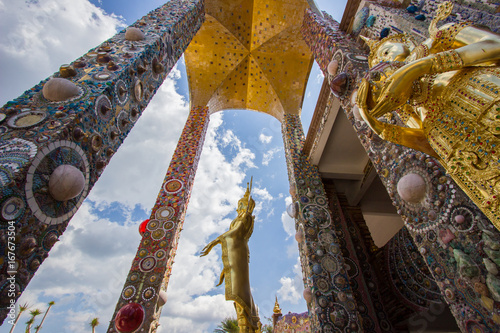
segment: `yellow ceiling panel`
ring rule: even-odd
[[[281,120],[284,113],[300,114],[305,88],[312,64],[312,56],[300,33],[304,11],[309,6],[307,0],[277,0],[273,1],[255,0],[206,0],[206,21],[185,52],[185,56],[191,100],[191,104],[201,106],[208,105],[212,112],[228,109],[236,109],[247,108],[267,113]]]
[[[283,115],[283,108],[279,98],[263,70],[253,56],[249,56],[249,64],[250,68],[247,97],[247,108],[249,109],[261,111],[272,115],[281,120]]]
[[[229,30],[237,38],[238,38],[245,47],[250,48],[251,34],[251,30],[253,15],[253,0],[205,0],[205,12],[215,18]]]
[[[254,2],[254,9],[252,31],[251,50],[255,49],[275,35],[286,29],[292,25],[301,26],[304,12],[309,6],[305,0],[278,0],[274,1],[256,0]]]
[[[190,100],[193,105],[206,105],[219,85],[248,54],[247,50],[229,31],[210,15],[206,15],[206,20],[189,46],[185,53],[185,58],[186,64],[193,64],[187,67],[188,81],[190,87],[198,87],[190,90]]]
[[[304,94],[313,59],[309,48],[301,38],[300,28],[296,27],[290,27],[272,38],[260,47],[252,52],[252,54],[264,72],[281,101],[285,113],[297,114],[302,104]]]
[[[230,74],[219,86],[217,90],[213,95],[208,104],[211,113],[227,109],[245,109],[246,107],[247,94],[249,70],[249,59],[247,56]]]

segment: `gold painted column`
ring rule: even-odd
[[[208,107],[193,107],[188,118],[176,148],[160,191],[145,230],[142,235],[142,239],[121,293],[108,332],[156,332],[161,309],[166,301],[166,291],[174,258],[176,251],[197,167],[209,121]]]
[[[308,305],[311,323],[311,327],[314,332],[332,332],[337,330],[355,332],[363,331],[358,310],[351,288],[349,280],[334,224],[334,219],[340,218],[332,215],[328,207],[328,200],[318,170],[302,153],[304,142],[304,136],[300,116],[287,114],[282,122],[282,132],[285,148],[291,194],[294,208],[291,213],[295,216],[296,238],[298,242],[304,282],[304,297]]]

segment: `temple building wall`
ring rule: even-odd
[[[394,3],[390,6],[386,6],[388,2],[378,1],[361,1],[359,5],[358,10],[351,23],[348,32],[357,35],[361,35],[376,38],[392,33],[410,33],[416,40],[420,42],[429,37],[428,26],[431,21],[434,17],[437,9],[437,5],[443,1],[417,1],[415,0],[408,3],[406,7],[402,7],[398,4]],[[500,16],[496,14],[498,6],[490,1],[483,0],[481,1],[452,1],[454,5],[452,16],[448,18],[443,22],[473,21],[476,25],[486,27],[495,32],[500,32]],[[408,11],[409,6],[415,7]]]
[[[279,317],[277,322],[273,329],[273,333],[312,333],[308,312],[298,314],[296,313],[289,313],[283,316]]]
[[[310,12],[305,17],[303,33],[314,54],[316,60],[323,71],[333,93],[340,98],[340,104],[371,161],[381,181],[386,188],[393,206],[404,222],[406,229],[427,266],[431,276],[455,318],[461,331],[471,331],[475,330],[496,332],[500,330],[500,323],[497,310],[498,291],[496,285],[498,269],[490,263],[497,257],[495,250],[500,234],[487,217],[455,182],[437,160],[423,153],[382,140],[363,122],[358,112],[354,93],[367,68],[367,53],[360,49],[356,34],[348,35],[339,30],[339,25],[327,15],[321,17]],[[418,180],[422,185],[419,194],[421,200],[413,201],[406,195],[403,185],[409,179]],[[380,13],[376,20],[382,21],[382,15],[389,25],[398,23],[393,14],[405,10],[379,6]],[[387,120],[394,125],[400,123],[397,115]],[[401,31],[411,30],[414,22],[409,21],[410,26],[399,27]],[[336,65],[333,70],[328,66],[336,59]],[[464,13],[472,13],[475,9],[464,9]],[[375,36],[382,31],[373,30],[371,34]],[[485,13],[486,20],[491,19],[490,13]],[[498,24],[490,27],[495,30]],[[496,15],[490,23],[496,20]]]

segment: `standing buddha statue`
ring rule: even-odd
[[[236,309],[238,324],[241,333],[261,333],[261,324],[256,306],[251,293],[249,277],[249,253],[248,242],[253,232],[254,222],[254,217],[252,213],[255,206],[255,202],[251,197],[251,182],[249,187],[248,183],[245,195],[239,200],[237,210],[238,216],[231,222],[230,229],[209,243],[201,252],[202,257],[207,255],[215,245],[221,244],[222,250],[223,271],[220,276],[219,286],[225,281],[225,296],[226,300],[232,300]]]

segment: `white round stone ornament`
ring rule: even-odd
[[[299,229],[296,233],[295,236],[296,241],[300,243],[304,240],[304,236],[302,230]]]
[[[58,201],[66,201],[74,198],[78,196],[83,190],[85,186],[85,177],[81,171],[77,168],[71,165],[60,165],[53,171],[50,177],[49,182],[49,192],[54,199]]]
[[[409,173],[400,179],[397,185],[397,191],[400,196],[404,200],[410,203],[418,203],[425,197],[427,189],[426,187],[426,183],[423,177],[418,174],[414,173]]]
[[[310,303],[312,300],[312,296],[313,296],[311,291],[310,288],[305,288],[303,292],[303,296],[307,303]]]
[[[125,34],[125,39],[131,41],[140,41],[144,39],[145,39],[145,34],[139,28],[133,27],[128,27]]]
[[[64,101],[72,98],[78,96],[80,92],[76,84],[69,80],[62,78],[52,78],[44,84],[42,91],[44,98],[51,101],[55,102]]]
[[[338,68],[338,60],[334,59],[328,64],[327,69],[328,73],[333,76],[336,75]]]
[[[158,302],[158,306],[160,306],[160,307],[166,304],[167,300],[167,295],[166,291],[162,290],[160,290],[159,295]]]

